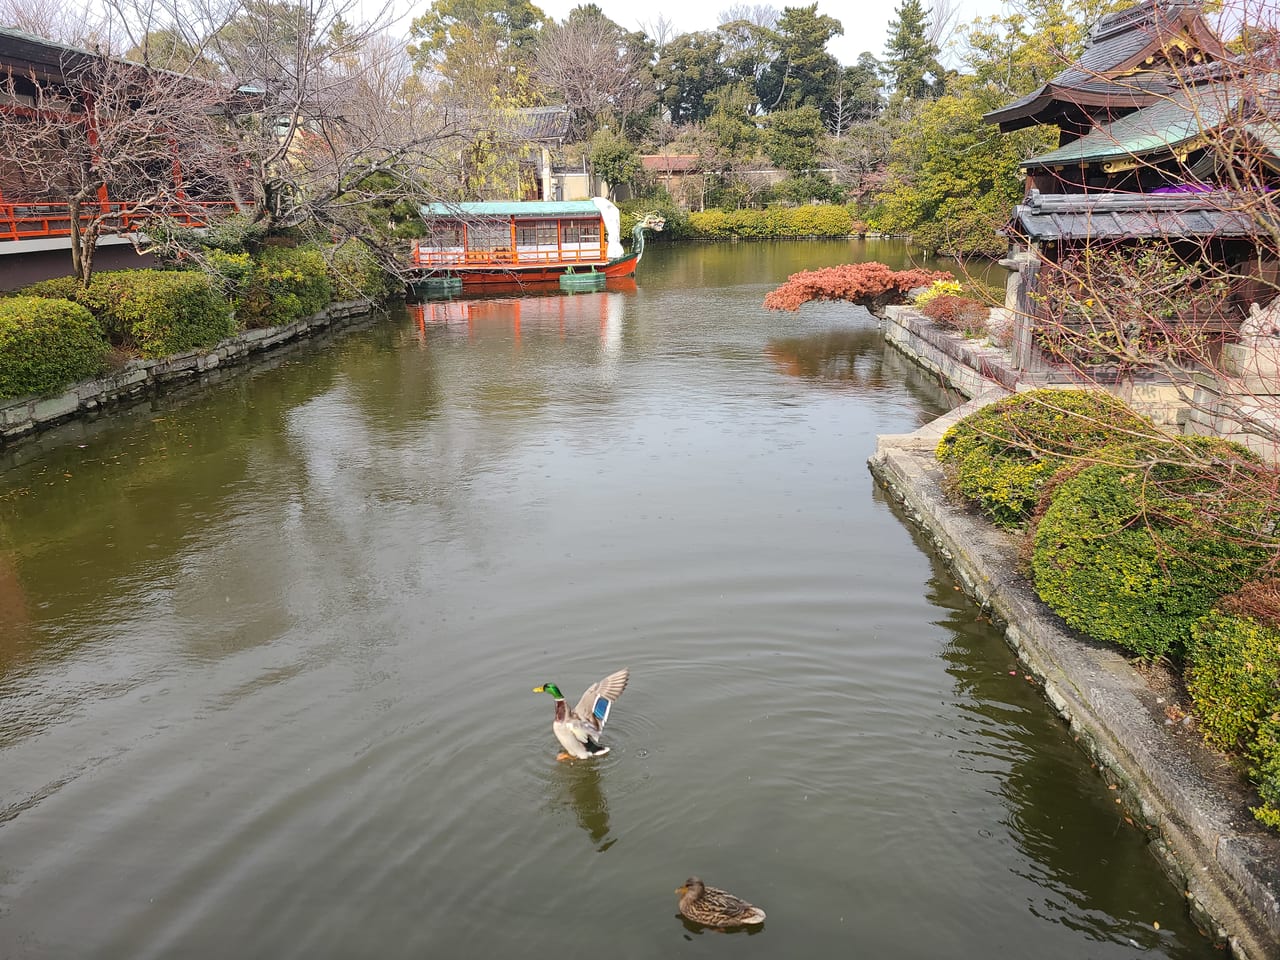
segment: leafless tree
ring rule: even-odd
[[[663,14],[659,13],[651,20],[638,22],[637,26],[649,38],[655,49],[656,53],[660,56],[664,48],[679,34],[675,24]]]
[[[456,170],[470,114],[459,105],[438,96],[430,82],[414,75],[402,43],[381,28],[379,20],[365,21],[356,17],[365,8],[356,0],[145,0],[163,6],[168,26],[188,48],[216,66],[219,84],[232,93],[223,104],[222,128],[243,168],[233,186],[238,206],[272,230],[291,228],[316,229],[329,238],[371,237],[370,219],[398,203],[415,204],[440,195],[442,179]]]
[[[29,217],[47,216],[71,232],[74,272],[87,285],[100,237],[125,234],[137,240],[151,219],[178,214],[203,217],[202,199],[227,196],[228,179],[234,175],[228,151],[199,149],[217,140],[215,117],[225,94],[220,87],[177,74],[151,71],[111,57],[67,52],[60,81],[55,83],[41,77],[9,75],[0,80],[10,105],[0,113],[0,176],[6,196],[32,202],[20,208]]]
[[[610,116],[625,126],[631,119],[649,108],[657,100],[645,53],[618,25],[602,15],[576,12],[563,22],[548,24],[540,35],[535,55],[534,76],[545,87],[556,92],[570,109],[574,124],[573,137],[585,140],[605,117]]]
[[[101,44],[104,31],[103,17],[95,16],[90,6],[63,2],[59,0],[0,0],[0,24],[37,36],[44,37],[61,43],[88,46],[96,42]]]
[[[959,23],[959,8],[955,0],[934,0],[930,6],[927,33],[927,39],[939,50],[945,50],[949,43]]]
[[[780,12],[777,8],[767,4],[760,4],[752,5],[741,3],[729,6],[718,14],[718,25],[723,26],[730,23],[743,22],[768,30],[772,30],[776,28]]]

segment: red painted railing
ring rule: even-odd
[[[161,215],[179,224],[190,227],[205,227],[210,221],[234,212],[236,208],[232,202],[206,203],[174,203],[161,208],[125,202],[91,203],[81,204],[80,221],[86,225],[103,215],[112,232],[129,232],[145,230],[146,224]],[[60,237],[71,236],[70,204],[63,202],[0,202],[0,241]]]
[[[579,249],[563,248],[548,251],[517,248],[494,250],[435,250],[415,245],[412,260],[412,265],[432,268],[453,267],[466,268],[523,265],[550,265],[568,263],[601,263],[607,259],[602,245],[593,245]]]

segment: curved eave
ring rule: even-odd
[[[1007,133],[1035,125],[1058,125],[1059,119],[1084,107],[1093,107],[1111,109],[1137,109],[1154,104],[1165,97],[1159,94],[1146,92],[1122,92],[1122,86],[1105,93],[1057,87],[1047,83],[1033,100],[1022,102],[984,114],[983,119],[989,123],[997,123],[1001,132]]]

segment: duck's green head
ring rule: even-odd
[[[534,693],[541,692],[547,693],[558,699],[564,699],[556,684],[550,682],[533,689]]]

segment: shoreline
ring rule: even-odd
[[[281,326],[253,329],[226,339],[213,346],[163,358],[130,360],[120,370],[74,384],[59,394],[48,396],[29,396],[0,401],[0,452],[10,448],[18,441],[31,438],[72,420],[97,416],[104,410],[159,394],[174,385],[197,379],[213,371],[236,366],[284,345],[371,315],[385,307],[358,300],[334,302],[314,315]]]
[[[944,431],[955,421],[1010,392],[1000,381],[973,369],[939,342],[928,346],[950,356],[920,357],[889,335],[888,345],[973,399],[911,434],[880,436],[868,466],[875,479],[933,543],[966,592],[989,611],[1008,643],[1105,778],[1117,791],[1117,801],[1147,835],[1151,852],[1185,895],[1190,916],[1206,934],[1240,960],[1280,959],[1280,837],[1256,822],[1249,813],[1251,789],[1223,757],[1203,744],[1199,732],[1168,721],[1163,700],[1119,650],[1088,640],[1069,629],[1037,596],[1018,566],[1018,539],[985,521],[977,512],[946,497],[934,450]]]

